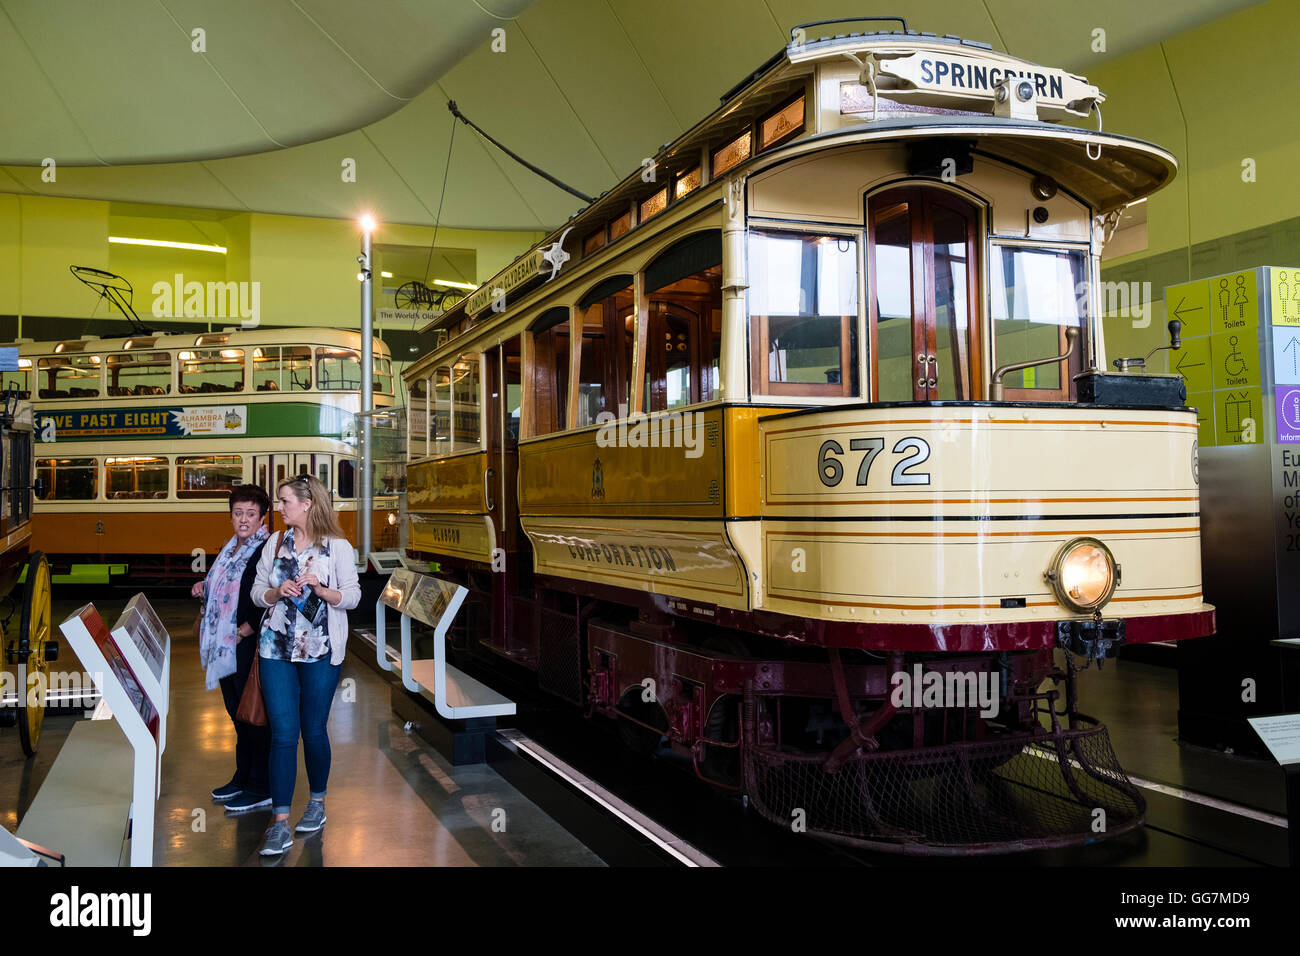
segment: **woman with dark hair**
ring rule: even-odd
[[[276,495],[287,531],[273,535],[260,560],[251,598],[257,605],[270,609],[264,618],[259,642],[260,678],[271,728],[270,783],[275,815],[260,851],[261,855],[280,855],[294,843],[288,824],[297,772],[298,739],[301,734],[310,795],[306,810],[294,830],[300,833],[318,832],[326,821],[324,802],[331,758],[327,721],[345,653],[348,630],[347,610],[357,607],[360,597],[355,551],[338,524],[329,490],[313,476],[303,475],[279,484]]]
[[[269,728],[250,725],[235,718],[255,657],[260,613],[250,597],[259,560],[269,533],[264,520],[271,503],[268,494],[256,485],[240,485],[230,491],[229,502],[234,536],[225,543],[204,580],[195,583],[191,594],[204,600],[199,641],[201,662],[206,672],[206,684],[208,691],[220,686],[225,705],[236,729],[236,772],[229,782],[212,790],[212,799],[224,803],[229,812],[240,812],[270,805],[268,760],[270,744]]]

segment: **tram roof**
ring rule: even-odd
[[[210,332],[198,330],[187,332],[159,332],[148,335],[100,337],[86,336],[76,339],[32,341],[20,339],[17,343],[20,355],[60,353],[70,354],[160,349],[184,349],[293,344],[334,346],[361,349],[361,334],[357,331],[317,327],[272,327],[246,330],[226,329]],[[391,357],[389,349],[381,339],[373,338],[375,354]]]
[[[825,148],[840,143],[937,138],[966,139],[974,151],[1047,175],[1103,215],[1162,188],[1176,175],[1177,161],[1167,150],[1134,138],[1061,124],[1060,120],[1072,115],[1080,119],[1105,100],[1105,95],[1079,76],[997,52],[988,43],[909,30],[855,32],[812,38],[804,28],[824,26],[816,23],[794,28],[791,42],[723,95],[720,106],[654,155],[655,167],[675,173],[700,160],[702,149],[719,147],[747,123],[752,123],[807,87],[817,63],[873,63],[873,69],[898,71],[900,61],[930,53],[1021,75],[1052,75],[1067,93],[1039,111],[1039,119],[1009,119],[996,116],[964,91],[944,88],[899,90],[916,82],[896,74],[880,81],[879,98],[900,96],[924,102],[927,95],[945,108],[848,124],[818,132],[810,103],[808,132],[758,151],[725,174],[748,174],[805,149]],[[643,167],[638,167],[478,288],[493,288],[572,230],[575,246],[592,230],[663,186],[642,180]],[[452,327],[460,321],[474,300],[473,293],[426,324],[422,331]],[[1097,161],[1087,157],[1088,147],[1102,150]]]

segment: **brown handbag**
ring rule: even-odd
[[[236,719],[255,726],[268,726],[268,718],[260,682],[260,655],[255,653],[253,663],[236,714]]]

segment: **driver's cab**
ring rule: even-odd
[[[985,401],[995,394],[1003,401],[1061,402],[1075,400],[1074,376],[1093,363],[1104,368],[1099,334],[1090,318],[1090,275],[1100,248],[1090,209],[1048,177],[973,151],[963,143],[929,139],[907,144],[858,145],[822,151],[777,165],[750,178],[747,251],[751,391],[755,402],[827,404],[873,402]],[[933,162],[933,176],[917,169]]]

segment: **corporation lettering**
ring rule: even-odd
[[[670,549],[659,546],[612,543],[571,543],[567,546],[570,556],[576,560],[598,564],[674,572],[678,570]]]

